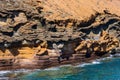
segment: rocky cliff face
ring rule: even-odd
[[[119,46],[120,36],[120,4],[119,6],[120,0],[63,0],[12,0],[1,0],[0,3],[0,54],[1,60],[2,58],[9,59],[7,58],[24,59],[33,59],[36,54],[40,56],[45,56],[43,55],[52,56],[57,56],[57,52],[53,46],[54,42],[57,45],[64,44],[64,45],[61,50],[63,51],[64,56],[68,55],[71,56],[76,53],[80,54],[83,50],[82,48],[86,47],[85,50],[87,53],[87,48],[86,43],[89,42],[91,46],[92,44],[93,53],[100,52],[108,52],[114,49]],[[104,49],[100,46],[106,46],[106,49]],[[103,34],[104,30],[106,32]],[[58,52],[59,54],[59,50],[57,50]],[[102,34],[101,36],[99,35]]]

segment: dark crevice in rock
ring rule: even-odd
[[[42,26],[46,26],[46,19],[42,19],[41,17],[41,22]]]
[[[0,11],[0,17],[6,18],[10,15],[8,13]]]
[[[55,32],[57,32],[56,28],[54,26],[53,28],[49,28],[48,31]]]
[[[42,12],[43,7],[39,7],[35,8],[37,9],[39,13],[43,13]]]
[[[7,18],[5,17],[6,18],[0,17],[0,21],[5,22],[6,22]]]
[[[13,30],[16,31],[21,27],[25,25],[27,23],[21,23],[17,24],[16,26],[14,26]]]
[[[8,35],[6,36],[12,37],[13,36],[13,32],[2,32],[3,35]]]
[[[109,20],[106,24],[104,24],[92,29],[93,33],[97,34],[101,32],[103,30],[107,30],[109,26],[110,25],[118,21],[119,20],[113,19]]]
[[[37,25],[34,25],[30,28],[34,29],[37,29]]]
[[[107,30],[109,27],[109,25],[111,25],[119,21],[118,19],[112,19],[108,20],[106,23],[102,24],[97,25],[99,26],[95,26],[93,27],[94,26],[89,26],[86,28],[81,28],[80,31],[84,32],[82,33],[86,33],[89,34],[92,30],[94,34],[97,34],[103,30]],[[114,26],[115,25],[111,26],[114,27]],[[88,30],[89,28],[89,32]]]
[[[17,17],[19,13],[23,11],[16,10],[12,10],[14,11],[8,11],[8,12],[10,16],[10,18],[12,18],[13,19],[16,15]]]
[[[94,14],[96,15],[92,15],[88,21],[83,21],[77,26],[81,28],[84,27],[82,28],[90,26],[93,22],[94,23],[96,18],[102,14],[99,13]]]
[[[9,51],[13,54],[11,55],[15,56],[19,55],[19,51],[15,49],[16,50],[13,50],[9,49]]]

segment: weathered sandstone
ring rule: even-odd
[[[43,68],[64,64],[72,64],[78,62],[83,62],[98,58],[100,56],[104,56],[108,55],[116,50],[116,48],[119,48],[120,42],[120,4],[119,6],[120,0],[0,0],[0,55],[0,67],[7,66],[5,67],[10,66],[13,68]],[[60,62],[59,62],[58,58],[62,53],[61,58],[62,58]]]

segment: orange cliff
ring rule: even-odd
[[[6,66],[4,65],[10,61],[5,61],[8,59],[14,59],[8,64],[16,65],[16,63],[20,66],[29,67],[30,64],[36,66],[40,66],[47,67],[54,66],[62,64],[79,62],[86,61],[86,55],[89,51],[89,54],[95,54],[95,57],[92,59],[95,59],[100,55],[106,54],[119,47],[120,35],[120,4],[119,6],[120,0],[1,0],[0,3],[0,8],[1,6],[0,13],[0,66]],[[60,58],[58,57],[62,57],[62,59]]]
[[[86,54],[87,53],[91,54],[94,53],[92,54],[96,53],[99,54],[97,53],[101,53],[101,54],[105,52],[107,53],[113,49],[116,49],[114,48],[119,47],[119,41],[116,37],[109,35],[106,31],[102,31],[100,35],[99,34],[99,39],[97,40],[85,40],[81,42],[79,46],[76,47],[75,51],[78,53],[82,53]]]

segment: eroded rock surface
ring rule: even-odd
[[[85,56],[87,52],[92,52],[89,54],[95,54],[99,52],[98,56],[102,53],[106,53],[111,51],[117,47],[119,47],[120,35],[120,0],[63,0],[10,0],[0,0],[0,54],[0,58],[5,63],[4,59],[9,59],[11,63],[7,62],[6,63],[12,64],[17,63],[21,64],[28,63],[24,61],[27,61],[31,63],[31,64],[38,61],[39,64],[40,61],[44,65],[50,65],[51,61],[55,60],[56,61],[54,65],[58,64],[57,57],[60,56],[59,53],[63,53],[62,57],[67,59],[71,58],[71,62],[73,62],[74,58],[75,60],[80,61],[84,60]],[[57,49],[53,47],[53,44],[60,45],[60,44],[64,44],[65,45],[61,48]],[[50,64],[44,64],[45,61],[49,63]],[[65,60],[63,58],[63,64]],[[34,59],[37,60],[37,61],[34,61]],[[70,62],[65,62],[68,63]],[[37,64],[36,62],[35,65]]]
[[[87,54],[85,53],[92,55],[90,54],[95,54],[93,53],[100,55],[102,55],[102,53],[107,53],[113,49],[116,49],[114,48],[119,47],[119,40],[115,37],[108,34],[107,32],[103,31],[102,32],[99,36],[99,39],[97,40],[88,40],[82,41],[78,47],[76,47],[75,51],[78,53],[82,53]]]

